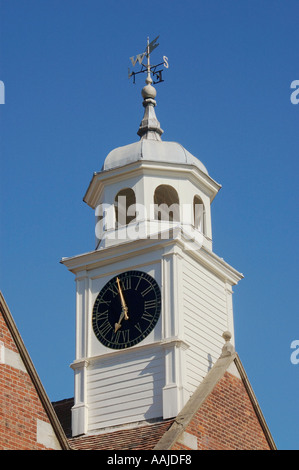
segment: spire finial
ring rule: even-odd
[[[150,42],[148,36],[147,41],[147,45],[144,53],[138,54],[136,58],[132,56],[130,59],[134,68],[138,60],[141,66],[141,70],[138,72],[129,72],[129,78],[133,76],[135,84],[135,76],[139,73],[146,72],[147,76],[145,80],[146,84],[143,88],[141,93],[143,98],[143,105],[145,109],[143,118],[137,133],[140,137],[142,139],[161,140],[161,136],[164,131],[160,128],[160,124],[156,117],[154,108],[156,105],[156,89],[151,85],[153,84],[162,82],[162,69],[157,71],[157,67],[163,65],[168,69],[168,61],[167,57],[163,56],[163,62],[157,65],[150,65],[150,53],[160,44],[155,42],[158,40],[159,36]],[[147,60],[146,64],[142,63],[145,56]],[[156,80],[154,83],[151,74]]]
[[[222,352],[221,357],[229,356],[233,354],[235,351],[234,347],[230,342],[230,340],[232,336],[230,332],[229,331],[225,331],[222,335],[222,336],[226,343],[225,344],[222,349]]]

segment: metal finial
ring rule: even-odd
[[[145,80],[146,84],[143,88],[141,93],[143,98],[143,105],[145,109],[143,118],[137,133],[141,139],[161,140],[161,136],[164,131],[160,128],[160,124],[156,117],[154,108],[156,105],[156,89],[151,85],[153,84],[162,82],[162,69],[157,70],[159,66],[164,65],[164,67],[168,68],[168,61],[167,57],[163,56],[163,62],[156,65],[151,65],[150,60],[150,54],[159,44],[157,41],[159,37],[158,35],[151,43],[148,36],[147,41],[146,51],[141,54],[137,54],[136,59],[134,56],[130,58],[133,68],[138,62],[141,68],[138,72],[129,72],[129,79],[132,75],[135,84],[135,77],[137,74],[145,72],[147,75]],[[146,63],[142,63],[146,56]],[[152,76],[155,80],[157,81],[153,81]]]

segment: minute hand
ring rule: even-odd
[[[120,283],[118,276],[116,280],[117,282],[118,288],[120,296],[122,307],[122,312],[124,313],[124,317],[126,321],[129,318],[127,313],[128,311],[127,305],[126,305],[122,291],[120,284]]]

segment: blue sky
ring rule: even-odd
[[[211,176],[223,186],[212,206],[214,252],[246,276],[235,289],[234,304],[236,347],[278,448],[283,449],[299,449],[299,366],[291,363],[291,341],[299,340],[298,289],[298,190],[299,106],[291,103],[291,82],[299,79],[299,2],[295,0],[155,0],[149,1],[117,0],[0,0],[0,80],[5,84],[5,104],[0,106],[1,195],[0,244],[0,286],[48,395],[53,401],[73,396],[73,373],[69,366],[74,358],[75,321],[75,285],[73,276],[59,261],[63,258],[94,249],[94,213],[82,200],[94,171],[99,171],[108,152],[112,149],[138,140],[137,131],[143,115],[141,89],[144,85],[144,77],[137,76],[135,86],[128,78],[129,57],[144,51],[147,36],[153,39],[160,34],[159,47],[152,53],[152,60],[158,62],[166,54],[170,65],[164,74],[165,82],[157,85],[157,116],[164,131],[163,140],[179,142],[202,161]]]

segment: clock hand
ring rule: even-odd
[[[129,317],[128,316],[128,309],[126,305],[122,291],[120,284],[119,278],[117,277],[116,279],[120,296],[122,307],[122,312],[124,315],[126,321]]]
[[[121,322],[125,315],[125,314],[123,309],[122,312],[119,318],[119,319],[118,323],[115,323],[115,328],[114,332],[116,333],[119,328],[120,330],[121,326]]]

